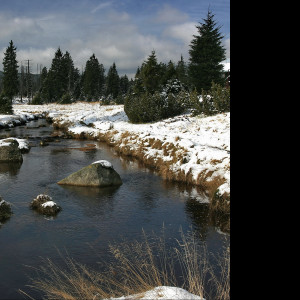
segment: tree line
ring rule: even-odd
[[[202,113],[211,114],[229,110],[230,91],[223,69],[222,62],[226,59],[225,50],[222,44],[223,37],[220,33],[220,29],[215,22],[213,13],[209,10],[206,17],[197,27],[198,34],[193,36],[189,51],[189,63],[185,62],[182,56],[176,64],[171,60],[167,63],[158,62],[154,49],[147,59],[137,69],[134,79],[129,80],[127,75],[119,76],[115,62],[105,75],[104,67],[94,54],[89,58],[82,73],[74,65],[71,55],[67,50],[64,54],[59,47],[55,53],[50,69],[43,68],[35,88],[32,104],[57,103],[67,104],[77,101],[100,101],[104,104],[124,104],[124,110],[132,122],[145,122],[157,120],[182,113],[185,109],[190,108],[197,114]],[[0,88],[0,113],[12,113],[12,100],[19,92],[22,85],[18,71],[18,63],[16,59],[16,49],[12,41],[11,41],[5,53],[3,61],[3,76]],[[212,100],[211,95],[215,95]]]

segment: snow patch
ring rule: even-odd
[[[102,167],[107,168],[113,168],[113,166],[109,161],[105,160],[101,160],[97,161],[91,164],[100,164]]]
[[[52,201],[48,201],[42,204],[42,206],[43,208],[56,206],[56,203]]]

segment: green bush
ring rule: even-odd
[[[64,94],[61,99],[60,104],[71,104],[72,102],[72,98],[70,94],[70,92],[69,94],[68,92]]]
[[[13,112],[11,101],[9,98],[2,93],[1,95],[0,93],[0,114],[10,115],[14,113]]]
[[[202,89],[202,94],[200,98],[195,91],[191,94],[191,101],[194,112],[194,115],[204,114],[207,115],[214,115],[219,113],[228,112],[230,111],[230,88],[221,86],[220,84],[216,84],[213,82],[210,90],[206,92]]]
[[[178,80],[173,80],[168,82],[161,92],[156,92],[152,94],[148,92],[140,93],[132,93],[128,95],[125,99],[124,110],[128,117],[131,122],[136,123],[144,123],[156,121],[164,119],[178,115],[184,112],[185,109],[189,107],[190,103],[189,96],[185,89]]]
[[[33,98],[33,99],[31,103],[33,105],[41,105],[42,103],[42,99],[41,94],[40,92],[36,94]]]

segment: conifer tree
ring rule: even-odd
[[[47,84],[46,88],[48,89],[47,94],[48,92],[50,99],[48,99],[52,102],[58,101],[63,95],[64,93],[64,88],[66,80],[65,81],[65,76],[63,72],[63,54],[60,48],[58,48],[53,59],[52,58],[52,63],[48,73],[46,84]]]
[[[146,61],[142,64],[140,76],[143,82],[144,88],[145,86],[146,91],[152,94],[156,91],[157,91],[160,83],[161,77],[161,69],[157,61],[156,54],[154,50],[153,50],[151,54]]]
[[[129,89],[130,83],[128,78],[126,74],[125,75],[120,77],[120,91],[123,95],[127,93]]]
[[[16,59],[16,48],[13,43],[13,41],[10,41],[9,45],[4,54],[3,65],[3,70],[2,91],[3,95],[1,103],[4,107],[4,101],[3,99],[7,99],[11,103],[7,103],[8,107],[12,105],[12,100],[14,96],[18,93],[18,88],[19,84],[18,79],[18,63]]]
[[[106,96],[112,95],[113,99],[116,99],[120,91],[120,78],[118,74],[115,62],[114,62],[112,66],[110,68],[107,75],[106,84]]]
[[[47,72],[47,67],[43,67],[41,74],[40,80],[41,84],[41,88],[43,86],[45,81],[47,77],[48,71]]]
[[[185,63],[182,54],[181,57],[180,61],[178,61],[176,68],[177,77],[180,82],[185,85],[188,85],[188,76],[186,63]]]
[[[174,63],[170,60],[166,66],[166,68],[164,76],[164,80],[163,85],[164,85],[170,80],[176,79],[178,77],[177,74],[176,69]]]
[[[88,101],[97,100],[99,99],[103,92],[104,82],[105,78],[104,73],[105,71],[103,65],[99,63],[98,59],[94,56],[96,55],[94,53],[87,62],[83,76],[83,92]]]
[[[194,35],[194,38],[191,42],[189,51],[190,57],[189,73],[192,83],[196,88],[199,93],[201,93],[202,89],[207,90],[211,88],[213,82],[220,84],[223,83],[222,75],[223,65],[220,63],[225,60],[225,49],[221,43],[223,37],[220,33],[220,27],[217,27],[214,19],[214,15],[209,10],[206,19],[203,19],[204,22],[197,26],[199,35]]]

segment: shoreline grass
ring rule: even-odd
[[[124,242],[117,245],[110,245],[109,250],[112,256],[112,262],[102,262],[105,266],[105,270],[100,272],[89,268],[67,256],[64,260],[66,266],[59,265],[49,259],[44,259],[42,265],[37,271],[37,277],[31,279],[31,283],[28,287],[43,294],[44,299],[53,300],[106,299],[124,296],[140,294],[159,286],[170,286],[182,288],[195,295],[199,296],[203,299],[230,300],[230,248],[228,243],[222,253],[214,257],[218,270],[211,265],[210,260],[211,256],[205,244],[200,243],[194,233],[190,232],[184,235],[182,231],[180,240],[174,240],[174,246],[167,248],[164,232],[159,236],[150,236],[143,233],[143,241]],[[21,294],[29,299],[35,299],[20,289]]]

